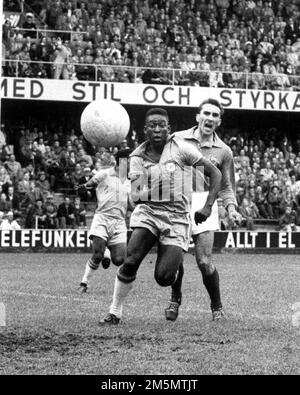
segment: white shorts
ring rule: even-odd
[[[196,225],[194,221],[194,214],[196,210],[203,208],[207,198],[209,192],[195,192],[192,196],[191,219],[192,217],[192,235],[196,235],[208,231],[214,231],[219,230],[219,223],[218,206],[217,199],[212,208],[212,212],[209,218],[204,222],[200,224]]]
[[[127,244],[127,229],[126,224],[124,219],[115,219],[106,216],[102,214],[95,213],[92,222],[89,233],[90,240],[94,236],[99,237],[105,240],[108,246],[112,245],[121,244]]]

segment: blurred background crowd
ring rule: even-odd
[[[8,76],[87,80],[173,84],[200,86],[287,90],[299,90],[299,81],[300,21],[299,0],[280,0],[276,1],[250,0],[104,0],[91,1],[41,0],[4,0],[4,11],[21,12],[17,23],[6,18],[3,26],[4,62],[4,74]]]
[[[17,21],[7,18],[4,22],[2,75],[27,77],[134,82],[241,88],[299,90],[300,18],[300,1],[224,0],[144,0],[52,1],[34,0],[22,1],[4,0],[4,11],[19,14]],[[75,187],[89,178],[99,169],[114,166],[114,154],[120,148],[135,147],[143,138],[134,131],[120,146],[95,152],[76,128],[70,129],[58,124],[52,129],[46,124],[25,120],[16,124],[2,124],[0,132],[0,230],[15,227],[33,228],[86,227],[89,209],[95,205],[95,196],[92,191],[78,194]],[[300,230],[300,134],[291,137],[274,129],[244,131],[240,129],[233,131],[222,127],[219,135],[233,150],[236,172],[236,186],[238,206],[244,219],[242,227],[255,230],[259,221],[272,224],[274,230]],[[220,202],[220,225],[222,229],[233,229]]]

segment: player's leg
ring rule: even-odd
[[[178,268],[178,271],[176,279],[172,285],[171,286],[171,298],[169,302],[169,304],[165,310],[165,315],[167,320],[175,321],[177,319],[179,312],[179,308],[182,302],[182,282],[184,273],[183,258],[182,256],[182,258]]]
[[[174,321],[177,319],[179,308],[182,299],[181,288],[184,271],[183,266],[183,255],[184,253],[181,247],[173,245],[159,245],[158,250],[158,257],[156,262],[155,271],[155,279],[159,285],[164,286],[172,286],[172,291],[171,298],[170,302],[168,306],[165,310],[166,319],[169,320]]]
[[[179,268],[182,264],[183,258],[183,251],[181,247],[174,245],[159,245],[158,247],[157,258],[155,268],[155,272],[154,274],[156,282],[161,286],[165,287],[170,286],[176,282],[178,275]]]
[[[84,275],[80,284],[80,291],[82,292],[86,292],[87,290],[88,284],[93,274],[99,267],[101,261],[102,261],[104,253],[106,246],[106,241],[103,239],[99,237],[95,236],[91,236],[92,242],[92,257],[87,261],[85,270]]]
[[[127,296],[131,289],[136,276],[136,274],[141,263],[144,258],[153,246],[157,240],[157,237],[149,230],[145,228],[134,228],[128,244],[127,252],[127,256],[123,265],[120,266],[115,281],[113,299],[109,313],[101,323],[106,324],[118,324],[122,316],[123,304]]]
[[[212,254],[214,239],[214,231],[207,231],[193,236],[195,247],[195,252],[197,264],[201,272],[202,276],[203,282],[208,293],[211,301],[211,307],[213,315],[213,320],[220,319],[224,314],[222,307],[218,272],[216,268],[212,262]]]
[[[127,244],[125,243],[117,243],[119,244],[109,245],[110,255],[111,253],[111,259],[114,265],[118,266],[118,267],[122,265],[124,262],[126,258],[127,252]]]
[[[111,260],[111,253],[109,249],[110,248],[106,248],[104,252],[102,261],[101,262],[102,267],[105,269],[109,268]]]
[[[113,231],[108,241],[108,247],[105,252],[103,257],[102,264],[103,268],[108,268],[111,259],[115,266],[120,266],[124,263],[127,253],[127,229],[125,221],[120,221],[114,224]]]

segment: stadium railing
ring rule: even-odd
[[[289,90],[300,91],[300,76],[295,75],[277,74],[269,74],[244,72],[205,70],[198,69],[189,71],[180,69],[149,67],[139,67],[119,65],[82,63],[78,63],[69,61],[63,63],[59,62],[36,61],[19,59],[3,59],[2,63],[3,73],[3,77],[7,76],[14,77],[40,78],[39,75],[46,67],[51,75],[42,78],[54,79],[54,72],[57,67],[66,68],[68,72],[68,79],[78,80],[116,82],[146,83],[151,84],[197,86],[219,88],[262,89],[277,90]]]
[[[63,40],[67,40],[71,42],[76,41],[76,37],[85,35],[88,33],[85,31],[61,30],[54,30],[37,27],[36,29],[28,29],[20,27],[14,27],[10,29],[16,34],[20,33],[24,35],[26,33],[30,33],[30,35],[36,34],[35,35],[35,36],[30,38],[33,40],[39,40],[43,38],[44,37],[48,37],[52,38],[53,37],[60,38]]]

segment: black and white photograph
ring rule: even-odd
[[[141,391],[204,392],[204,385],[215,386],[206,376],[299,376],[300,369],[300,0],[0,0],[1,31],[0,182],[0,376],[94,376],[93,381],[81,381],[81,392],[120,391],[129,393]]]

